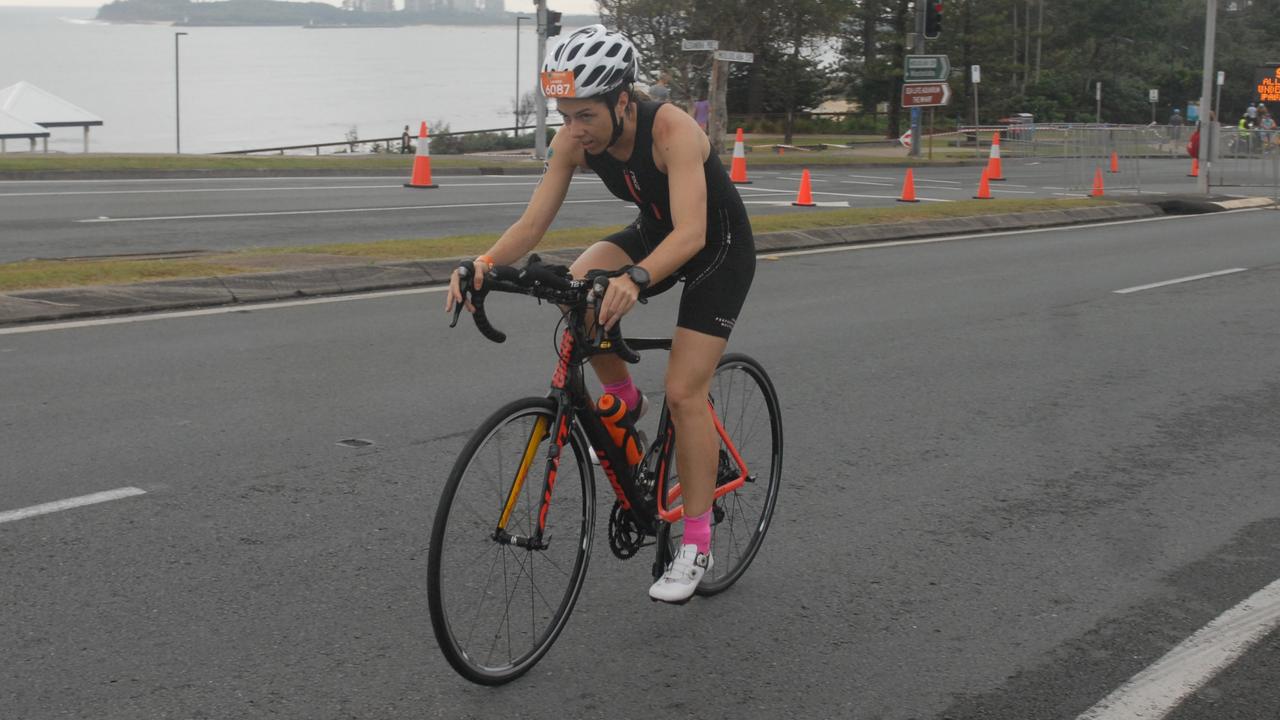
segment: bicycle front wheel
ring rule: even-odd
[[[442,493],[431,534],[428,564],[428,597],[432,624],[440,649],[457,673],[474,682],[489,685],[503,684],[524,674],[544,656],[564,628],[581,589],[589,557],[594,521],[594,490],[586,443],[576,431],[567,438],[548,507],[542,543],[534,543],[541,510],[548,444],[554,441],[555,405],[549,398],[527,398],[509,404],[491,416],[472,436],[457,460]]]

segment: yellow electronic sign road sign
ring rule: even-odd
[[[1258,66],[1255,76],[1255,91],[1258,101],[1264,103],[1273,103],[1280,102],[1280,65]]]

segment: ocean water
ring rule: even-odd
[[[180,42],[182,152],[211,152],[342,140],[353,127],[361,138],[398,136],[407,123],[416,135],[420,121],[447,123],[454,131],[511,126],[516,82],[516,31],[515,26],[436,26],[354,29],[307,29],[291,27],[175,28],[165,25],[115,25],[93,22],[94,8],[47,9],[0,7],[0,89],[23,79],[103,118],[104,126],[90,129],[90,150],[96,152],[173,152],[175,148],[174,31],[189,32]],[[521,93],[531,90],[536,77],[536,36],[530,22],[520,23]],[[80,152],[83,144],[79,128],[52,129],[49,151]],[[9,140],[9,151],[28,148],[26,140]]]

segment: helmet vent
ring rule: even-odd
[[[596,85],[597,81],[606,69],[604,66],[598,66],[593,68],[589,75],[580,83],[582,87],[587,88]]]
[[[609,49],[606,53],[606,57],[614,57],[618,55],[622,48],[622,43],[614,43]]]
[[[604,41],[598,41],[593,44],[590,47],[584,54],[584,57],[589,57],[595,55],[600,49],[604,45]]]
[[[568,55],[564,58],[566,62],[572,62],[581,50],[582,50],[583,46],[581,45],[575,45],[570,51]]]

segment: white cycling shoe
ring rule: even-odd
[[[711,553],[699,553],[695,544],[685,544],[668,566],[665,573],[650,588],[649,595],[652,600],[676,604],[684,604],[693,596],[702,578],[714,566]]]

